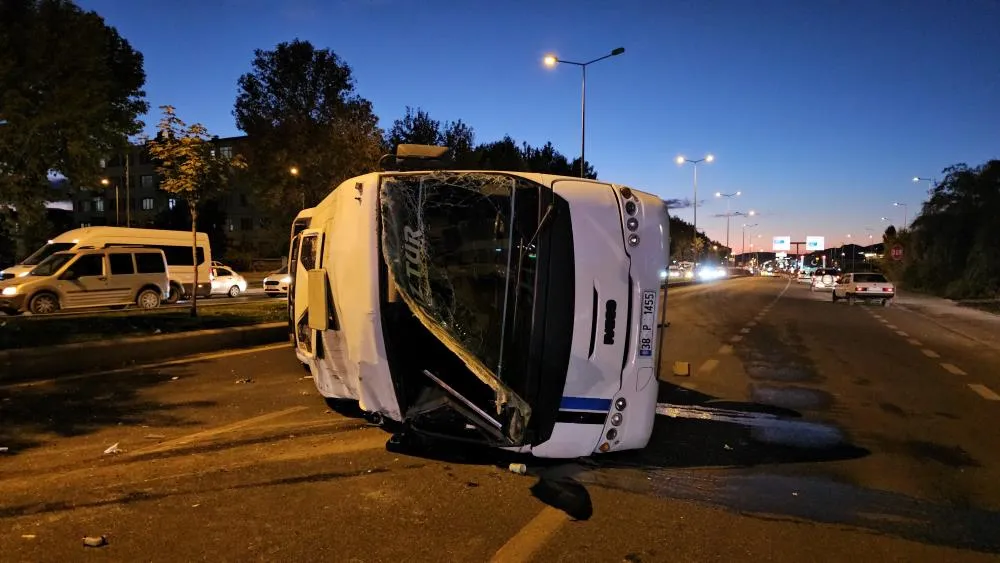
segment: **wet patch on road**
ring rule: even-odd
[[[911,440],[902,443],[907,454],[919,460],[931,460],[953,468],[970,467],[981,467],[980,463],[969,455],[965,450],[957,446],[946,446],[930,442],[915,440]]]
[[[743,470],[709,471],[659,469],[643,472],[593,472],[579,477],[586,483],[664,498],[689,501],[717,506],[738,512],[746,516],[762,518],[785,517],[831,525],[851,526],[879,534],[930,544],[1000,554],[1000,512],[968,506],[957,506],[918,499],[903,494],[861,487],[829,478],[753,473]]]
[[[750,384],[750,400],[757,403],[781,407],[789,409],[806,410],[824,409],[829,408],[833,401],[833,397],[827,392],[812,388],[792,386],[779,386],[759,384]]]

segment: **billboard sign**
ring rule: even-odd
[[[818,251],[825,249],[824,236],[806,236],[806,248],[807,252]]]
[[[774,236],[772,242],[772,251],[791,251],[791,245],[790,236]]]

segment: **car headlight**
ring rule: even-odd
[[[9,286],[2,289],[2,295],[7,296],[17,295],[18,286]]]
[[[291,276],[285,275],[287,276],[282,277],[280,281],[282,283],[287,284],[291,282]]]

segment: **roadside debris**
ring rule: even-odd
[[[8,447],[0,447],[0,453],[6,453],[10,450],[9,449]]]
[[[508,468],[510,472],[517,474],[522,475],[526,474],[527,468],[525,464],[521,463],[511,463]]]
[[[253,378],[242,378],[244,379],[239,379],[234,383],[241,384],[247,384],[252,383],[254,382]]]
[[[105,449],[103,454],[119,454],[125,451],[119,447],[119,443],[117,442]]]
[[[23,534],[21,535],[22,539],[35,539],[37,535],[33,534]]]
[[[675,361],[673,367],[673,374],[676,376],[691,376],[690,362]]]
[[[172,379],[170,380],[174,381],[179,379],[179,377],[178,376],[174,376],[170,378]]]
[[[149,434],[144,437],[147,439],[165,439],[166,436],[161,434]]]
[[[102,535],[100,536],[88,536],[83,538],[83,542],[84,546],[89,547],[100,547],[104,546],[108,544],[107,535]]]

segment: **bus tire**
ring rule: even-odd
[[[168,298],[164,302],[168,304],[173,304],[177,303],[180,299],[182,295],[183,291],[182,287],[178,284],[171,282],[170,285],[170,290]]]

